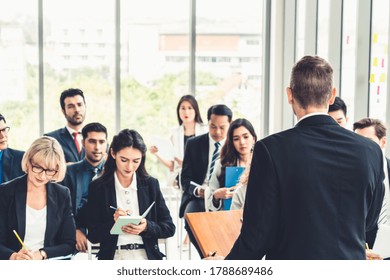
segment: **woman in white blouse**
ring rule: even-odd
[[[114,136],[110,148],[109,153],[102,175],[90,183],[89,188],[87,208],[88,222],[88,239],[93,243],[100,243],[100,249],[97,255],[99,260],[125,260],[129,259],[146,260],[161,260],[164,256],[160,251],[158,245],[158,239],[172,237],[176,229],[160,189],[158,180],[150,176],[147,172],[145,166],[146,147],[140,134],[134,130],[124,129]],[[128,215],[139,216],[154,202],[153,206],[144,219],[137,225],[130,223],[121,227],[121,234],[111,234],[110,230],[119,217]]]
[[[76,231],[71,205],[71,198],[69,189],[56,183],[63,180],[66,170],[66,165],[63,150],[55,138],[44,136],[34,141],[22,158],[22,169],[26,174],[0,186],[0,259],[21,260],[40,260],[68,256],[74,252]]]
[[[230,125],[225,143],[221,151],[220,160],[216,161],[215,168],[209,183],[210,195],[208,198],[208,204],[209,210],[214,211],[221,210],[224,202],[224,200],[232,198],[235,192],[244,185],[246,185],[247,179],[249,175],[250,163],[251,163],[253,147],[257,139],[256,134],[252,125],[248,120],[242,118],[234,120]],[[241,176],[238,185],[231,187],[225,187],[225,181],[226,167],[229,166],[238,166],[245,167],[245,170]]]
[[[176,109],[179,126],[173,129],[170,134],[170,141],[172,144],[174,153],[173,158],[165,159],[158,152],[158,147],[154,146],[150,146],[150,152],[156,156],[160,162],[164,164],[169,170],[171,172],[168,181],[168,185],[177,186],[177,177],[180,172],[184,155],[184,151],[187,140],[191,138],[208,132],[208,126],[204,124],[200,113],[198,104],[194,96],[190,95],[183,95],[179,101]]]

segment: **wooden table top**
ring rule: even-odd
[[[242,223],[240,219],[242,216],[242,210],[231,210],[229,211],[203,212],[187,213],[185,217],[205,257],[211,252],[217,251],[217,255],[226,256],[230,251],[240,233]]]

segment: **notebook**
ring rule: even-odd
[[[155,203],[154,201],[145,211],[141,216],[120,216],[115,223],[111,229],[110,232],[111,235],[115,235],[124,234],[121,229],[124,225],[132,224],[139,225],[139,224],[143,218],[145,218]]]
[[[236,186],[238,184],[240,177],[244,171],[245,169],[245,167],[237,166],[227,166],[225,170],[225,186],[228,187]],[[228,199],[225,199],[224,201],[224,205],[223,209],[226,210],[230,210],[231,202],[232,202],[232,198]]]

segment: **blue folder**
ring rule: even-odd
[[[245,167],[237,166],[227,166],[225,170],[225,186],[228,187],[236,186],[238,184],[240,177],[244,171],[245,169]],[[231,198],[229,199],[225,199],[223,209],[226,210],[230,210],[232,200]]]

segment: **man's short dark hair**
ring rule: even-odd
[[[62,109],[65,110],[65,99],[69,97],[73,97],[79,95],[83,98],[83,100],[85,105],[85,100],[84,95],[82,90],[75,88],[71,88],[62,92],[60,98],[60,104]]]
[[[107,130],[105,126],[97,122],[93,122],[88,124],[83,127],[82,132],[83,139],[85,139],[88,137],[88,133],[91,132],[101,132],[105,133],[107,140]]]
[[[329,106],[329,108],[328,112],[333,112],[341,110],[343,111],[345,118],[347,115],[347,107],[345,103],[341,98],[337,96],[333,104]]]
[[[326,105],[332,92],[333,86],[333,69],[327,61],[317,56],[305,56],[294,65],[291,73],[290,86],[293,96],[293,98],[297,100],[303,109],[305,109],[309,106],[315,106],[317,107]]]
[[[0,116],[0,121],[2,121],[3,120],[5,124],[6,122],[5,118],[1,113]]]
[[[386,127],[384,123],[378,119],[368,118],[364,118],[358,121],[353,124],[353,131],[355,131],[357,129],[362,129],[373,126],[375,130],[375,135],[377,136],[379,140],[386,136]]]
[[[222,116],[227,116],[229,121],[230,122],[231,122],[233,115],[233,114],[230,108],[225,105],[221,104],[217,104],[219,105],[214,105],[209,108],[207,114],[207,115],[208,120],[209,122],[212,114]]]

